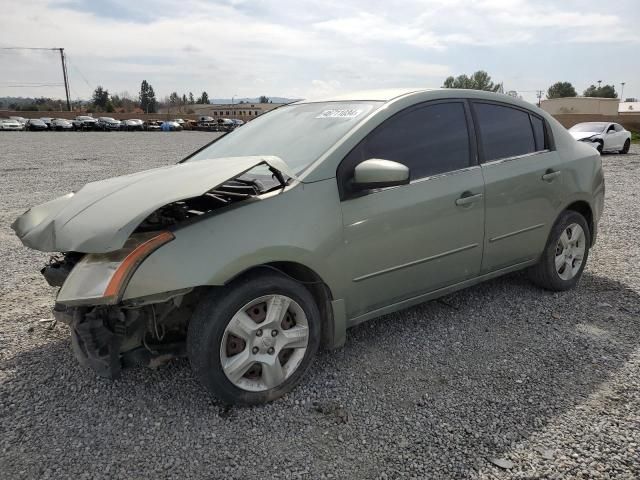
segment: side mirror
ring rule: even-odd
[[[410,180],[410,170],[406,165],[393,161],[381,159],[369,159],[357,165],[354,172],[353,187],[358,190],[362,190],[388,187],[408,184]]]

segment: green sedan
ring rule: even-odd
[[[24,245],[41,251],[60,252],[42,271],[49,284],[60,287],[54,309],[56,317],[70,326],[73,350],[79,361],[105,377],[117,378],[123,366],[155,363],[187,354],[196,375],[210,393],[228,404],[257,404],[279,398],[300,382],[320,347],[335,348],[343,345],[348,327],[520,269],[527,269],[533,282],[547,290],[562,291],[577,285],[595,240],[604,200],[604,181],[599,152],[574,138],[550,115],[530,104],[504,95],[468,90],[402,90],[367,92],[282,106],[219,138],[175,165],[97,182],[27,211],[12,226]]]

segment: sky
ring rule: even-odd
[[[440,87],[447,76],[486,70],[496,82],[503,82],[505,90],[516,90],[527,100],[535,101],[535,90],[545,90],[556,81],[571,81],[579,92],[598,80],[615,85],[617,92],[625,81],[624,97],[640,97],[640,0],[552,0],[326,0],[318,1],[296,0],[24,0],[3,2],[0,18],[0,47],[64,47],[67,57],[72,99],[89,98],[98,84],[112,92],[137,95],[142,79],[149,81],[160,98],[173,91],[198,94],[205,89],[211,98],[252,97],[263,95],[296,98],[316,98],[355,90],[392,87]],[[0,96],[64,96],[59,56],[55,51],[0,50]]]

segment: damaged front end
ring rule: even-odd
[[[122,249],[104,254],[85,254],[70,252],[52,258],[42,270],[42,274],[50,285],[60,287],[53,313],[56,320],[67,324],[70,328],[74,354],[82,365],[90,367],[101,376],[113,379],[119,376],[122,366],[143,365],[151,366],[178,356],[184,355],[186,330],[197,296],[193,289],[166,293],[143,299],[121,301],[128,281],[137,267],[154,251],[175,238],[170,231],[134,233]]]
[[[194,291],[178,292],[169,300],[143,305],[127,304],[111,306],[104,305],[70,307],[57,302],[54,308],[54,318],[70,326],[73,352],[81,365],[92,368],[98,375],[112,379],[118,378],[123,366],[147,366],[154,367],[171,359],[185,355],[185,346],[186,330],[198,296]]]
[[[80,363],[93,369],[101,376],[117,379],[123,366],[138,365],[155,365],[171,358],[184,355],[187,328],[202,288],[189,286],[181,290],[169,292],[158,291],[142,298],[123,298],[130,280],[140,265],[157,250],[174,240],[181,228],[244,203],[261,200],[282,191],[294,176],[283,161],[276,157],[238,157],[217,160],[213,165],[202,162],[186,163],[89,184],[78,191],[31,209],[17,219],[12,226],[25,245],[42,251],[65,252],[53,256],[41,272],[49,284],[59,288],[54,311],[55,319],[70,326],[74,352]],[[259,165],[266,165],[266,176],[247,175],[249,171]]]

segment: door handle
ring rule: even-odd
[[[460,198],[456,199],[455,204],[458,206],[464,206],[469,205],[478,201],[483,197],[483,193],[473,194],[470,192],[464,192]]]
[[[547,182],[551,182],[553,181],[560,176],[561,176],[561,171],[551,170],[553,169],[548,169],[545,174],[541,177],[543,181]]]

